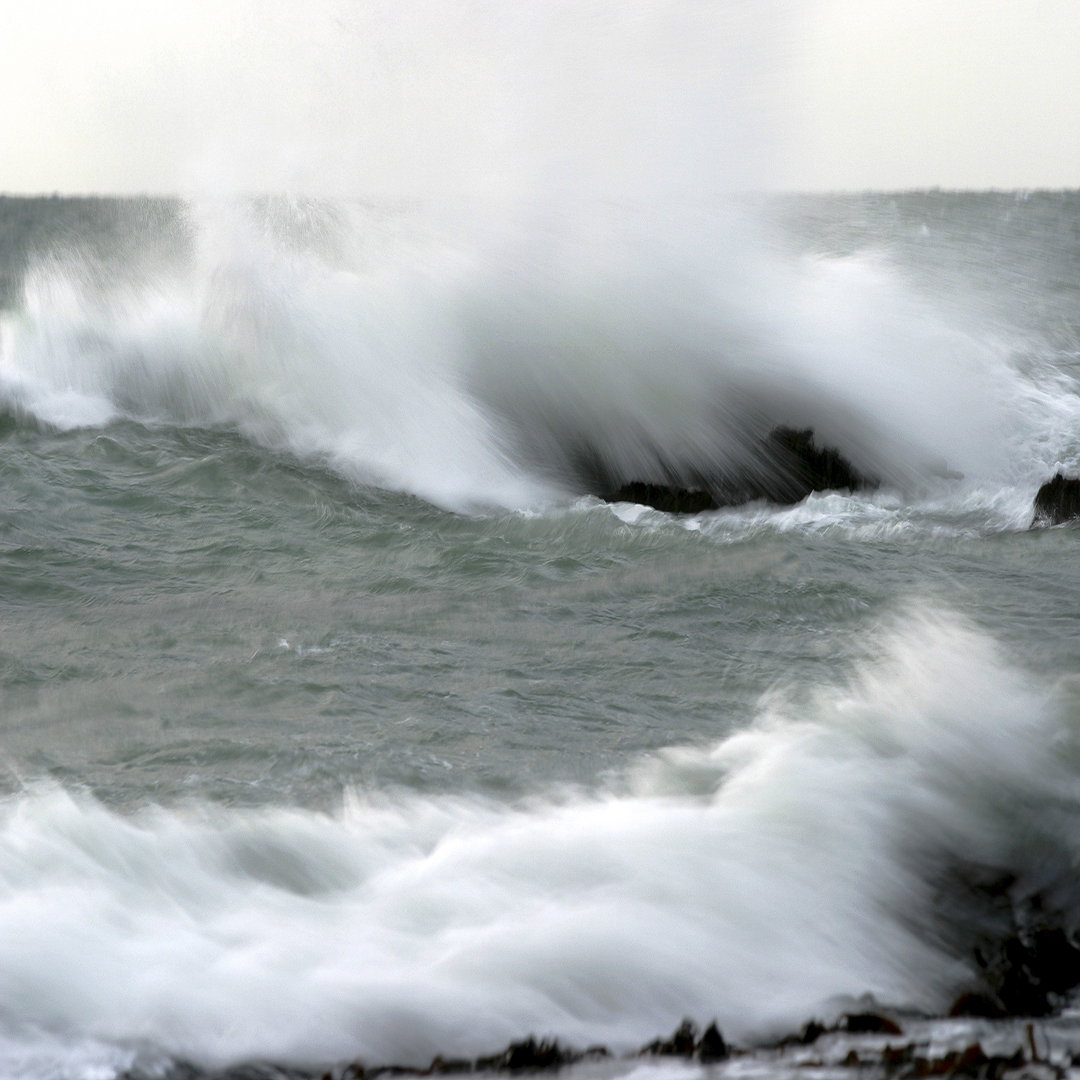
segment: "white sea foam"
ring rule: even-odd
[[[764,701],[756,723],[713,747],[677,747],[641,762],[605,794],[564,794],[513,808],[477,799],[351,794],[338,817],[302,811],[150,810],[129,818],[53,787],[7,799],[0,826],[0,1025],[12,1040],[33,1031],[73,1045],[149,1046],[211,1063],[247,1058],[424,1062],[436,1053],[475,1056],[530,1032],[626,1049],[670,1028],[685,1015],[718,1021],[736,1040],[794,1027],[841,996],[871,993],[884,1002],[937,1011],[971,973],[948,946],[947,921],[968,915],[934,907],[939,873],[953,861],[1010,869],[1022,878],[1076,855],[1076,706],[1068,692],[1055,696],[1004,663],[994,643],[948,618],[925,613],[904,620],[871,648],[860,676],[847,686],[777,692]]]

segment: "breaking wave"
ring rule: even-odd
[[[646,759],[597,792],[563,792],[516,807],[473,798],[424,798],[391,792],[350,794],[335,817],[302,810],[150,809],[128,817],[56,788],[32,788],[5,801],[0,816],[0,1029],[8,1057],[25,1037],[42,1053],[99,1061],[142,1046],[209,1064],[248,1059],[425,1063],[435,1054],[475,1056],[530,1032],[584,1044],[633,1047],[688,1015],[718,1022],[736,1040],[762,1037],[841,1010],[850,997],[869,993],[885,1004],[936,1012],[980,978],[972,943],[1001,934],[1001,907],[988,908],[975,882],[1008,879],[1006,902],[1070,930],[1080,921],[1077,836],[1080,811],[1080,697],[1074,684],[1043,688],[1004,660],[993,641],[949,616],[923,611],[900,620],[869,647],[861,670],[845,685],[779,689],[763,701],[755,723],[714,746],[676,747]]]
[[[57,427],[101,425],[120,415],[147,423],[230,426],[266,446],[326,463],[358,482],[403,490],[450,508],[541,507],[596,488],[596,475],[660,482],[745,466],[761,436],[777,424],[808,428],[906,499],[953,477],[949,493],[1016,486],[1029,495],[1059,460],[1074,464],[1080,449],[1070,443],[1080,399],[1051,375],[1018,374],[1014,346],[935,307],[879,257],[796,258],[745,207],[684,213],[677,219],[624,207],[562,208],[519,225],[512,214],[497,227],[422,211],[266,201],[186,207],[190,227],[171,267],[150,272],[99,267],[75,250],[40,261],[26,275],[19,311],[2,316],[0,399],[7,411]]]

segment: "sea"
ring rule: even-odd
[[[1080,530],[1034,526],[1033,496],[1057,472],[1080,475],[1080,192],[932,192],[722,196],[694,201],[366,201],[305,198],[0,198],[0,1075],[27,1079],[300,1075],[480,1058],[526,1038],[609,1051],[585,1076],[841,1075],[852,1059],[793,1063],[774,1048],[784,1036],[856,1014],[883,1015],[945,1043],[1025,1030],[1028,1067],[1078,1016],[1067,987],[1044,998],[1052,1019],[945,1020],[958,995],[993,992],[1009,942],[1080,930]],[[724,467],[778,425],[810,430],[879,486],[678,516],[603,498],[598,478],[668,484]],[[717,1026],[736,1055],[721,1065],[630,1055],[686,1020]]]

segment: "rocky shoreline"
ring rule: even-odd
[[[618,1055],[599,1045],[579,1051],[557,1042],[530,1038],[510,1044],[502,1052],[470,1060],[436,1058],[426,1067],[353,1063],[310,1069],[264,1062],[251,1062],[211,1071],[183,1061],[129,1069],[119,1080],[283,1080],[374,1080],[391,1077],[432,1077],[469,1074],[527,1074],[564,1071],[580,1080],[611,1080],[652,1067],[675,1066],[687,1076],[747,1077],[865,1078],[885,1080],[920,1080],[927,1077],[964,1077],[973,1080],[1063,1080],[1067,1076],[1080,1076],[1080,1014],[1041,1020],[1017,1018],[928,1017],[874,1011],[845,1014],[829,1027],[812,1020],[799,1032],[770,1043],[750,1046],[729,1046],[714,1022],[701,1031],[689,1019],[667,1038],[659,1038],[630,1053]]]

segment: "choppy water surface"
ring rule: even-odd
[[[354,1059],[424,1063],[435,1054],[476,1056],[529,1033],[626,1050],[692,1017],[746,1043],[785,1032],[867,993],[884,1006],[937,1013],[979,979],[972,943],[1001,929],[967,881],[1012,874],[1008,904],[1072,931],[1080,917],[1080,534],[1069,528],[1029,531],[1034,490],[1059,468],[1080,471],[1080,197],[1074,194],[926,195],[739,201],[678,222],[601,207],[587,236],[577,219],[499,233],[422,208],[271,202],[213,205],[0,200],[5,309],[0,324],[0,1060],[12,1076],[112,1076],[146,1053],[217,1066],[257,1058],[313,1065]],[[815,494],[795,507],[746,506],[681,519],[588,495],[584,461],[628,478],[725,460],[777,422],[810,427],[884,482],[876,492]]]

